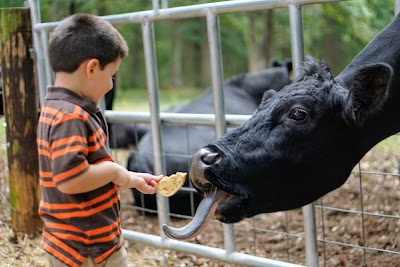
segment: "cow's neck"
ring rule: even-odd
[[[349,87],[353,79],[354,74],[360,66],[373,63],[382,62],[386,63],[392,66],[395,73],[394,77],[398,84],[399,79],[400,53],[400,14],[390,23],[390,24],[372,39],[369,43],[352,61],[336,78],[337,81],[347,88]]]
[[[382,111],[379,116],[368,121],[360,132],[359,136],[360,148],[362,152],[366,152],[380,141],[400,131],[400,123],[397,118],[400,114],[400,26],[400,13],[388,26],[377,35],[374,38],[352,61],[335,79],[346,88],[349,88],[354,74],[361,65],[379,62],[383,62],[392,66],[394,72],[390,86],[388,99]]]

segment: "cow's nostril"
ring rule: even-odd
[[[211,165],[217,162],[220,158],[220,157],[219,153],[213,152],[208,151],[210,150],[205,149],[201,149],[201,161],[208,165]]]

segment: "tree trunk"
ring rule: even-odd
[[[257,19],[257,15],[254,11],[249,14],[249,32],[248,53],[248,71],[250,72],[254,72],[259,70],[258,62],[259,60],[259,54],[258,52],[259,50],[257,42],[257,33],[258,35],[256,24]]]
[[[17,232],[33,233],[39,230],[42,224],[37,212],[41,193],[39,183],[38,158],[36,142],[36,133],[38,118],[37,88],[35,88],[35,80],[34,63],[31,57],[32,39],[32,33],[29,9],[23,8],[8,9],[0,9],[1,54],[3,77],[3,93],[5,117],[7,126],[6,131],[9,175],[10,197],[12,224],[12,229]]]
[[[129,51],[130,57],[130,75],[126,78],[129,79],[129,85],[128,87],[136,88],[144,86],[145,87],[146,86],[140,83],[138,78],[140,71],[141,66],[144,66],[143,49],[143,45],[141,37],[141,30],[140,25],[134,25],[132,31],[132,36],[130,52]]]
[[[265,28],[263,36],[263,46],[265,53],[265,66],[269,66],[273,55],[274,45],[273,47],[274,41],[274,9],[269,9],[271,10],[267,10],[267,14],[265,17]]]
[[[273,40],[274,22],[274,10],[267,10],[265,11],[253,12],[249,14],[249,33],[248,56],[248,68],[249,72],[255,72],[267,67],[268,66],[272,56],[274,39]],[[263,33],[260,35],[259,33]]]
[[[341,51],[340,46],[340,37],[338,36],[338,32],[340,32],[336,29],[337,27],[337,22],[331,19],[327,18],[326,19],[326,25],[330,25],[329,27],[325,27],[323,32],[322,39],[324,51],[324,61],[331,66],[339,66],[342,62],[342,58],[338,56],[338,52]],[[334,67],[330,70],[336,75],[341,72],[337,70],[336,69],[336,74]]]
[[[174,88],[181,88],[182,86],[182,78],[181,80],[182,74],[182,39],[180,33],[180,21],[176,20],[175,20],[173,21],[172,22],[172,42],[174,59],[173,63],[172,78],[172,84]]]
[[[205,23],[204,22],[202,29],[201,27],[202,32],[201,35],[205,37],[203,39],[202,37],[201,46],[201,51],[200,49],[201,55],[201,80],[200,80],[198,85],[202,88],[208,87],[211,86],[211,78],[212,80],[211,71],[211,67],[210,52],[208,44],[207,27]],[[196,64],[195,61],[194,64]]]
[[[59,4],[59,0],[53,0],[51,6],[51,17],[52,21],[58,21],[59,19],[59,12],[60,8]]]

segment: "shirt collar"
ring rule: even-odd
[[[74,92],[68,89],[63,87],[49,86],[47,91],[46,100],[61,100],[68,101],[75,104],[80,106],[84,109],[90,113],[94,113],[94,114],[99,111],[97,104],[88,98],[84,98],[80,96]]]

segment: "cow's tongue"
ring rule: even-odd
[[[173,239],[180,240],[187,240],[195,237],[203,231],[206,227],[213,216],[217,207],[219,203],[227,198],[228,194],[222,191],[217,191],[211,193],[204,198],[200,203],[196,211],[194,218],[186,225],[180,228],[171,227],[165,224],[163,226],[164,233],[169,237]]]

